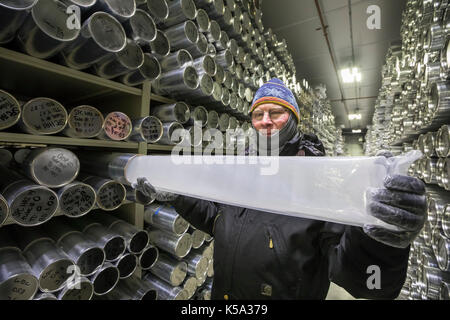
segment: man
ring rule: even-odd
[[[420,231],[426,219],[425,185],[418,179],[404,176],[393,176],[385,180],[385,189],[371,190],[369,207],[372,215],[399,228],[395,232],[372,226],[362,228],[274,214],[156,191],[146,179],[140,179],[136,186],[142,191],[154,196],[158,201],[169,201],[180,215],[197,228],[215,237],[214,262],[214,274],[212,299],[325,299],[331,280],[345,289],[356,298],[381,299],[392,299],[397,297],[405,280],[410,244]],[[281,156],[324,156],[324,149],[320,141],[314,135],[303,135],[298,132],[299,109],[291,91],[279,79],[272,79],[257,91],[251,108],[252,124],[262,137],[279,138],[279,150],[266,150],[273,154],[279,151]],[[374,267],[380,271],[380,286],[369,280]]]

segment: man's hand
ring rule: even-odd
[[[366,225],[363,229],[366,234],[372,238],[380,242],[393,247],[402,248],[406,248],[415,239],[422,229],[427,218],[427,203],[425,193],[425,184],[420,180],[413,177],[398,175],[393,175],[386,178],[384,182],[384,188],[377,189],[375,188],[368,191],[368,205],[369,213],[375,217],[391,225],[398,227],[399,231],[388,230],[378,226]],[[380,155],[388,157],[393,156],[383,151]]]
[[[179,195],[172,193],[159,191],[154,187],[151,185],[149,181],[145,178],[138,178],[136,183],[132,185],[132,187],[147,196],[160,202],[172,201],[176,199]]]

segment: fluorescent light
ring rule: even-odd
[[[358,130],[352,130],[352,133],[359,134],[357,133],[362,133],[362,130],[360,129],[356,129]]]
[[[362,115],[360,114],[349,114],[348,118],[350,119],[348,120],[360,120],[362,119]]]
[[[358,68],[355,67],[351,69],[350,68],[342,69],[341,72],[341,76],[344,82],[345,83],[349,83],[360,82],[362,79],[362,74],[360,73]]]

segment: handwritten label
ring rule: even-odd
[[[6,293],[7,296],[6,300],[28,300],[30,297],[30,292],[35,290],[36,283],[33,281],[32,276],[28,276],[24,275],[26,276],[20,276],[16,277],[12,282],[11,280],[9,291],[10,292]]]
[[[67,120],[67,113],[63,106],[55,101],[44,98],[40,99],[36,99],[24,105],[23,116],[25,124],[34,131],[45,134],[57,133],[65,127]]]
[[[114,112],[107,115],[105,122],[104,131],[109,138],[116,141],[121,141],[126,139],[129,135],[131,131],[132,127],[131,121],[125,114],[118,112]]]
[[[44,289],[49,291],[53,291],[58,289],[62,287],[68,278],[70,274],[67,274],[67,268],[72,264],[69,260],[65,260],[54,264],[46,268],[45,273],[42,274],[39,280],[40,282],[40,287]]]
[[[50,186],[56,186],[64,184],[73,180],[77,174],[80,165],[77,157],[70,151],[64,149],[57,148],[53,149],[49,149],[42,153],[34,159],[33,165],[36,178],[37,178],[39,183],[46,184]]]
[[[81,216],[85,214],[92,209],[96,199],[96,195],[94,190],[88,186],[83,184],[79,184],[65,190],[60,197],[60,207],[63,213],[67,216],[73,217],[77,217]]]
[[[94,137],[98,135],[101,131],[103,126],[103,117],[101,113],[96,109],[92,107],[88,106],[80,106],[75,108],[70,112],[69,121],[69,126],[74,130],[76,137],[87,138]]]
[[[41,189],[34,189],[23,192],[13,201],[11,208],[11,217],[18,223],[24,225],[35,225],[43,223],[53,216],[58,206],[58,202],[54,193],[46,189]]]
[[[116,208],[121,205],[123,201],[125,196],[125,192],[123,187],[120,183],[112,182],[105,185],[99,190],[97,195],[98,199],[99,206],[107,210],[112,210]]]
[[[0,91],[0,130],[8,128],[16,123],[20,116],[20,108],[17,102],[14,101],[11,96],[5,93]]]
[[[153,142],[157,141],[160,137],[161,136],[162,128],[160,121],[157,119],[152,117],[148,117],[142,122],[141,127],[141,131],[144,138],[145,139],[149,142]]]

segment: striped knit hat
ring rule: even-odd
[[[289,109],[296,117],[299,124],[300,120],[300,114],[298,105],[294,96],[290,89],[288,89],[282,81],[276,78],[273,78],[268,82],[261,86],[257,91],[254,98],[251,109],[250,108],[250,113],[254,111],[257,107],[261,105],[270,103],[282,106]]]

